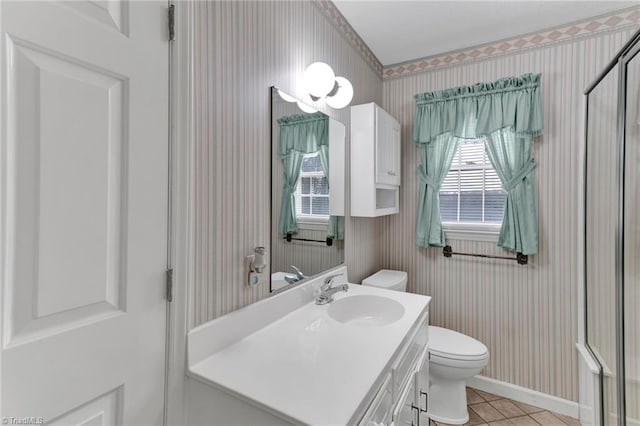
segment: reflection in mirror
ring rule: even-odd
[[[344,203],[345,129],[344,125],[276,88],[271,87],[272,148],[271,207],[271,291],[278,290],[343,263],[344,255]]]

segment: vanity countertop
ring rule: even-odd
[[[320,306],[311,301],[286,315],[216,350],[189,367],[191,376],[221,389],[295,423],[335,425],[344,425],[356,422],[372,396],[370,393],[381,380],[396,352],[400,350],[417,320],[426,312],[430,297],[349,284],[349,292],[336,294],[335,300],[356,295],[377,295],[389,298],[401,303],[405,310],[404,315],[397,321],[387,325],[377,326],[340,323],[326,314],[331,304]]]

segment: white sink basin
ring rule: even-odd
[[[388,325],[402,318],[405,312],[405,308],[398,302],[392,299],[385,297],[373,295],[356,295],[352,296],[347,296],[331,302],[327,312],[330,317],[338,322],[356,325],[377,326]]]

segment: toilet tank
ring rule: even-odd
[[[362,281],[362,285],[398,291],[406,292],[407,280],[407,273],[404,271],[391,270],[383,269],[366,278]]]

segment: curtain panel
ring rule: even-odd
[[[542,134],[542,114],[540,92],[540,74],[526,74],[519,77],[504,78],[491,83],[483,83],[415,95],[416,109],[413,133],[413,141],[418,147],[421,157],[421,164],[418,168],[420,183],[416,228],[416,240],[420,247],[444,246],[444,235],[440,218],[439,189],[450,167],[459,139],[485,138],[489,158],[498,175],[507,194],[503,221],[498,241],[498,246],[526,254],[538,253],[537,207],[534,184],[534,170],[536,163],[531,157],[532,139]]]
[[[330,216],[328,224],[327,237],[336,240],[344,240],[345,221],[344,216]],[[322,169],[327,181],[329,181],[329,157],[328,146],[322,146],[319,151],[319,155]]]

